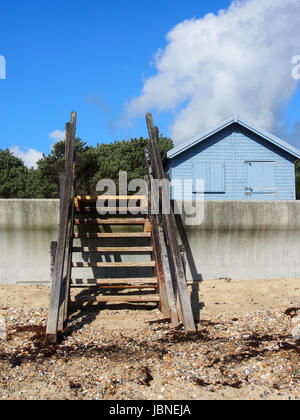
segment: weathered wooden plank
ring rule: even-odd
[[[75,253],[77,252],[80,253],[146,253],[154,251],[152,246],[147,246],[145,247],[73,247],[72,251]]]
[[[145,232],[142,232],[138,233],[74,233],[74,238],[84,238],[89,239],[89,238],[93,239],[98,238],[147,238],[151,237],[151,233]]]
[[[145,284],[125,285],[127,284],[119,285],[121,284],[115,285],[108,285],[88,284],[84,285],[76,284],[72,284],[71,287],[74,288],[80,289],[81,288],[95,288],[101,290],[108,290],[112,289],[112,290],[116,289],[117,290],[132,289],[136,289],[140,290],[145,289],[156,289],[157,284]]]
[[[101,200],[105,201],[110,200],[114,200],[118,201],[125,200],[129,201],[130,200],[143,200],[147,199],[147,196],[143,195],[125,196],[105,196],[101,195],[103,196],[77,196],[76,198],[81,201],[94,201]]]
[[[134,220],[130,219],[126,220],[126,219],[119,220],[109,219],[108,220],[104,219],[81,219],[75,218],[75,224],[78,225],[125,225],[144,225],[150,222],[148,221],[150,220],[142,219],[138,219]]]
[[[126,295],[110,296],[111,295],[103,296],[79,296],[71,297],[71,302],[74,303],[112,303],[135,302],[159,302],[160,298],[158,295],[152,294],[154,295],[135,295],[137,296],[129,295],[131,296]]]
[[[51,273],[51,285],[53,281],[53,277],[54,269],[55,259],[57,247],[57,242],[55,241],[56,242],[52,241],[50,247],[50,255]]]
[[[70,123],[66,123],[66,148],[65,171],[65,175],[63,191],[61,201],[60,221],[59,225],[58,240],[53,275],[53,281],[51,290],[50,303],[46,333],[46,340],[50,343],[57,343],[58,326],[60,317],[60,309],[63,307],[65,298],[63,290],[63,284],[65,269],[65,259],[68,258],[68,248],[66,251],[66,246],[69,244],[72,232],[71,225],[69,222],[70,214],[70,210],[73,205],[72,193],[73,181],[74,142],[73,139],[73,135],[75,128]],[[74,118],[74,112],[72,115],[72,122]]]
[[[115,285],[122,284],[126,285],[131,284],[129,285],[140,284],[156,284],[157,282],[157,277],[149,278],[151,277],[147,278],[121,278],[107,279],[109,278],[101,279],[72,279],[72,284],[81,285],[94,285],[92,284],[101,285]]]
[[[152,267],[156,266],[154,261],[149,261],[151,262],[129,262],[131,263],[125,262],[97,262],[93,263],[85,262],[73,262],[72,265],[73,268],[135,268]]]
[[[138,207],[129,207],[131,206],[125,207],[96,207],[86,206],[81,208],[80,213],[85,212],[85,213],[106,214],[116,215],[120,213],[122,213],[129,214],[127,213],[136,214],[147,214],[147,212],[148,208],[144,206]]]
[[[164,236],[160,226],[159,219],[157,215],[159,213],[159,209],[155,209],[154,214],[152,214],[150,210],[149,215],[151,221],[153,241],[154,253],[158,273],[159,281],[160,304],[162,312],[165,316],[170,318],[173,325],[178,325],[177,309],[176,311],[174,290],[172,280]],[[151,166],[149,152],[145,148],[144,152],[147,169],[148,172],[149,184],[151,184],[153,180],[153,174]],[[153,199],[153,203],[156,207],[157,202]]]
[[[177,239],[177,230],[173,212],[171,209],[170,214],[162,214],[163,227],[166,237],[168,245],[170,258],[178,291],[183,317],[184,326],[187,333],[196,331],[195,323],[192,311],[190,297],[188,291],[187,284]],[[165,179],[165,176],[158,146],[158,133],[154,126],[151,114],[147,114],[146,119],[149,135],[151,146],[151,161],[155,180],[156,179],[161,180]]]
[[[67,265],[66,281],[65,294],[65,298],[63,306],[63,316],[61,316],[58,327],[59,330],[63,330],[66,322],[67,321],[69,304],[70,292],[71,279],[72,261],[73,233],[74,229],[74,213],[75,209],[78,204],[73,198],[75,195],[75,155],[75,139],[76,125],[77,115],[74,111],[71,115],[71,140],[73,145],[72,166],[72,185],[71,192],[70,203],[69,228],[67,237],[66,252],[68,256]]]

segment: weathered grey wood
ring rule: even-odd
[[[72,254],[73,242],[74,220],[74,206],[75,208],[74,198],[76,193],[75,188],[76,181],[75,176],[75,162],[76,158],[75,147],[75,138],[76,128],[77,114],[74,112],[72,112],[71,117],[71,138],[72,146],[70,162],[72,161],[72,165],[70,169],[72,172],[72,182],[71,186],[70,207],[70,211],[68,223],[67,240],[66,248],[66,252],[68,256],[67,261],[66,283],[65,292],[65,298],[62,307],[62,311],[59,322],[58,326],[58,330],[63,331],[68,315],[69,302],[70,296],[71,279],[72,265]]]
[[[180,252],[183,264],[183,266],[185,274],[186,274],[186,250],[184,245],[182,244],[180,245],[179,246]]]
[[[72,265],[73,268],[135,268],[152,267],[156,266],[154,261],[149,261],[151,262],[130,262],[132,263],[126,262],[100,262],[96,263],[82,262],[73,262]]]
[[[104,279],[72,279],[72,284],[75,285],[116,285],[121,284],[125,285],[130,284],[128,285],[141,284],[157,284],[157,277],[149,278],[151,277],[147,278],[120,278],[108,279],[110,278]]]
[[[149,207],[149,217],[151,222],[154,252],[155,259],[156,261],[160,297],[160,307],[163,313],[166,317],[170,317],[173,325],[178,325],[178,320],[175,302],[175,298],[170,269],[166,248],[165,240],[162,232],[157,214],[159,213],[159,209],[155,209],[154,215]],[[149,185],[152,185],[153,177],[149,153],[146,147],[144,151],[145,158],[149,181]],[[153,204],[157,206],[157,202],[154,199]]]
[[[55,259],[57,247],[57,243],[56,241],[54,242],[55,241],[51,242],[50,249],[51,268],[51,284],[53,281],[53,277],[54,269]]]
[[[153,294],[151,295],[144,295],[130,296],[126,295],[112,296],[109,295],[105,296],[77,296],[73,297],[70,299],[72,303],[112,303],[135,302],[159,302],[160,298],[158,295]]]
[[[178,243],[177,238],[177,230],[173,212],[170,208],[170,214],[162,214],[162,224],[168,245],[169,250],[170,260],[174,275],[179,296],[185,330],[187,333],[196,331],[195,323],[192,311],[190,297],[188,291],[187,284]],[[149,135],[151,147],[151,161],[153,169],[154,178],[160,180],[166,179],[158,146],[158,133],[154,126],[151,114],[147,114],[146,119]]]
[[[149,253],[153,251],[153,246],[146,246],[144,247],[73,247],[72,250],[75,253],[115,253],[133,253],[131,254],[138,253]]]
[[[46,333],[46,339],[48,343],[56,344],[58,336],[58,328],[59,320],[62,319],[62,314],[60,310],[64,305],[65,297],[63,287],[64,289],[65,258],[68,257],[69,252],[68,248],[72,232],[70,220],[71,213],[70,211],[73,204],[72,190],[73,186],[74,143],[74,138],[75,128],[73,124],[67,123],[66,126],[66,147],[65,174],[63,191],[61,201],[61,205],[59,229],[57,247],[53,275],[53,281],[51,290],[50,303]],[[74,118],[76,114],[72,112],[72,122],[74,122]]]
[[[141,206],[143,207],[101,207],[85,206],[87,207],[83,207],[81,211],[86,212],[84,213],[105,214],[117,215],[120,213],[130,214],[130,213],[134,215],[137,214],[147,214],[147,207]]]
[[[147,238],[151,237],[151,233],[145,232],[141,232],[139,233],[74,233],[74,238],[75,238],[95,239],[100,238]]]
[[[127,225],[144,225],[150,222],[148,221],[150,220],[142,219],[137,220],[127,219],[120,220],[108,219],[81,219],[75,218],[75,224],[78,225],[122,225],[120,226]]]
[[[146,201],[147,199],[148,198],[144,195],[118,196],[119,195],[111,196],[103,195],[101,196],[78,196],[77,198],[82,201],[96,201],[100,200],[104,201],[111,200],[121,201],[124,200],[128,201],[132,199],[137,200],[141,200]]]
[[[139,290],[146,289],[156,289],[158,285],[154,284],[140,284],[130,285],[122,284],[112,285],[84,284],[83,285],[77,284],[71,284],[71,287],[75,289],[81,289],[83,288],[90,289],[90,288],[98,290],[112,290],[116,289],[120,290],[135,289]]]

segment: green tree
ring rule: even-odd
[[[132,139],[129,141],[119,141],[109,144],[97,144],[97,157],[98,169],[93,178],[94,191],[90,193],[95,193],[97,182],[102,179],[112,179],[118,186],[119,175],[119,171],[126,171],[128,174],[128,182],[134,179],[143,179],[147,174],[144,156],[144,151],[145,147],[150,148],[149,140],[142,137],[138,139]],[[168,151],[173,148],[173,143],[171,139],[163,137],[160,137],[159,142],[159,148],[163,159],[165,158]]]
[[[144,138],[119,141],[109,144],[101,144],[96,147],[88,146],[78,138],[75,141],[76,165],[76,194],[81,195],[95,195],[97,182],[102,179],[112,179],[118,184],[119,171],[128,171],[128,180],[144,178],[147,173],[144,158],[144,148],[149,145],[149,140]],[[37,169],[27,169],[21,159],[17,158],[8,150],[0,150],[0,197],[5,198],[59,198],[59,192],[60,176],[64,168],[65,160],[65,141],[60,141],[54,145],[49,155],[45,155],[37,163]],[[159,140],[159,148],[163,159],[166,155],[167,151],[174,147],[171,140],[162,136]]]
[[[63,141],[55,143],[49,155],[44,157],[37,162],[38,167],[34,174],[31,174],[32,178],[32,196],[35,198],[59,198],[60,175],[64,169],[65,161],[65,142]],[[92,146],[88,146],[78,138],[75,141],[76,165],[76,181],[77,187],[76,189],[78,194],[83,194],[91,189],[90,183],[93,176],[97,170],[97,161],[95,153],[95,148]]]
[[[4,150],[0,149],[0,198],[26,198],[26,187],[28,179],[28,170],[25,166],[23,161],[12,154],[8,149]]]

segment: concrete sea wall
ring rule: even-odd
[[[8,200],[0,199],[0,284],[13,284],[37,282],[50,282],[50,255],[49,253],[51,241],[57,240],[57,230],[59,219],[59,200]]]
[[[278,202],[211,201],[203,203],[204,217],[202,223],[188,226],[186,214],[176,217],[178,226],[180,240],[185,246],[187,254],[187,277],[189,281],[197,281],[227,277],[238,280],[284,278],[300,278],[300,202],[296,201]],[[50,282],[50,242],[57,239],[57,230],[59,218],[59,200],[0,200],[0,284],[23,284],[36,282],[45,283]],[[145,260],[145,254],[121,257],[123,262]],[[97,273],[81,272],[84,277]],[[75,261],[83,261],[78,254]],[[122,246],[126,246],[126,242],[122,241]],[[136,242],[136,246],[144,244]],[[114,256],[108,257],[113,261]],[[80,274],[74,273],[76,278]],[[103,272],[96,274],[102,276]],[[116,244],[110,243],[107,246]]]
[[[263,202],[245,201],[208,201],[203,203],[204,207],[204,222],[193,227],[185,224],[186,216],[177,217],[180,235],[187,252],[187,276],[189,280],[214,279],[225,277],[239,280],[283,278],[300,278],[300,201]]]

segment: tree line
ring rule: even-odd
[[[128,171],[128,180],[144,178],[147,174],[144,158],[144,148],[149,145],[149,140],[142,137],[138,139],[118,141],[108,144],[99,144],[95,147],[89,146],[78,137],[75,142],[76,158],[76,190],[78,195],[92,195],[96,193],[97,182],[102,179],[113,179],[118,186],[119,171]],[[22,160],[11,153],[8,149],[0,151],[0,198],[34,198],[39,199],[59,198],[59,191],[60,175],[64,167],[65,141],[60,141],[54,145],[49,155],[45,155],[37,163],[37,169],[28,169]],[[174,147],[171,138],[160,137],[159,146],[162,158]],[[297,199],[300,199],[300,160],[296,160],[296,179]]]
[[[95,147],[88,145],[78,137],[75,142],[76,164],[76,191],[78,195],[95,195],[97,182],[102,179],[113,179],[118,186],[119,171],[128,171],[128,182],[134,179],[144,178],[147,174],[144,158],[144,148],[149,145],[149,140],[142,137],[138,139],[117,141],[109,144],[99,144]],[[59,198],[60,175],[64,168],[65,156],[65,141],[58,141],[53,147],[49,155],[45,155],[37,163],[37,169],[27,168],[22,160],[11,153],[8,149],[4,150],[0,149],[0,198],[15,198],[22,199],[26,198],[41,199]],[[166,156],[167,152],[174,147],[171,138],[160,137],[159,146],[162,158]]]

